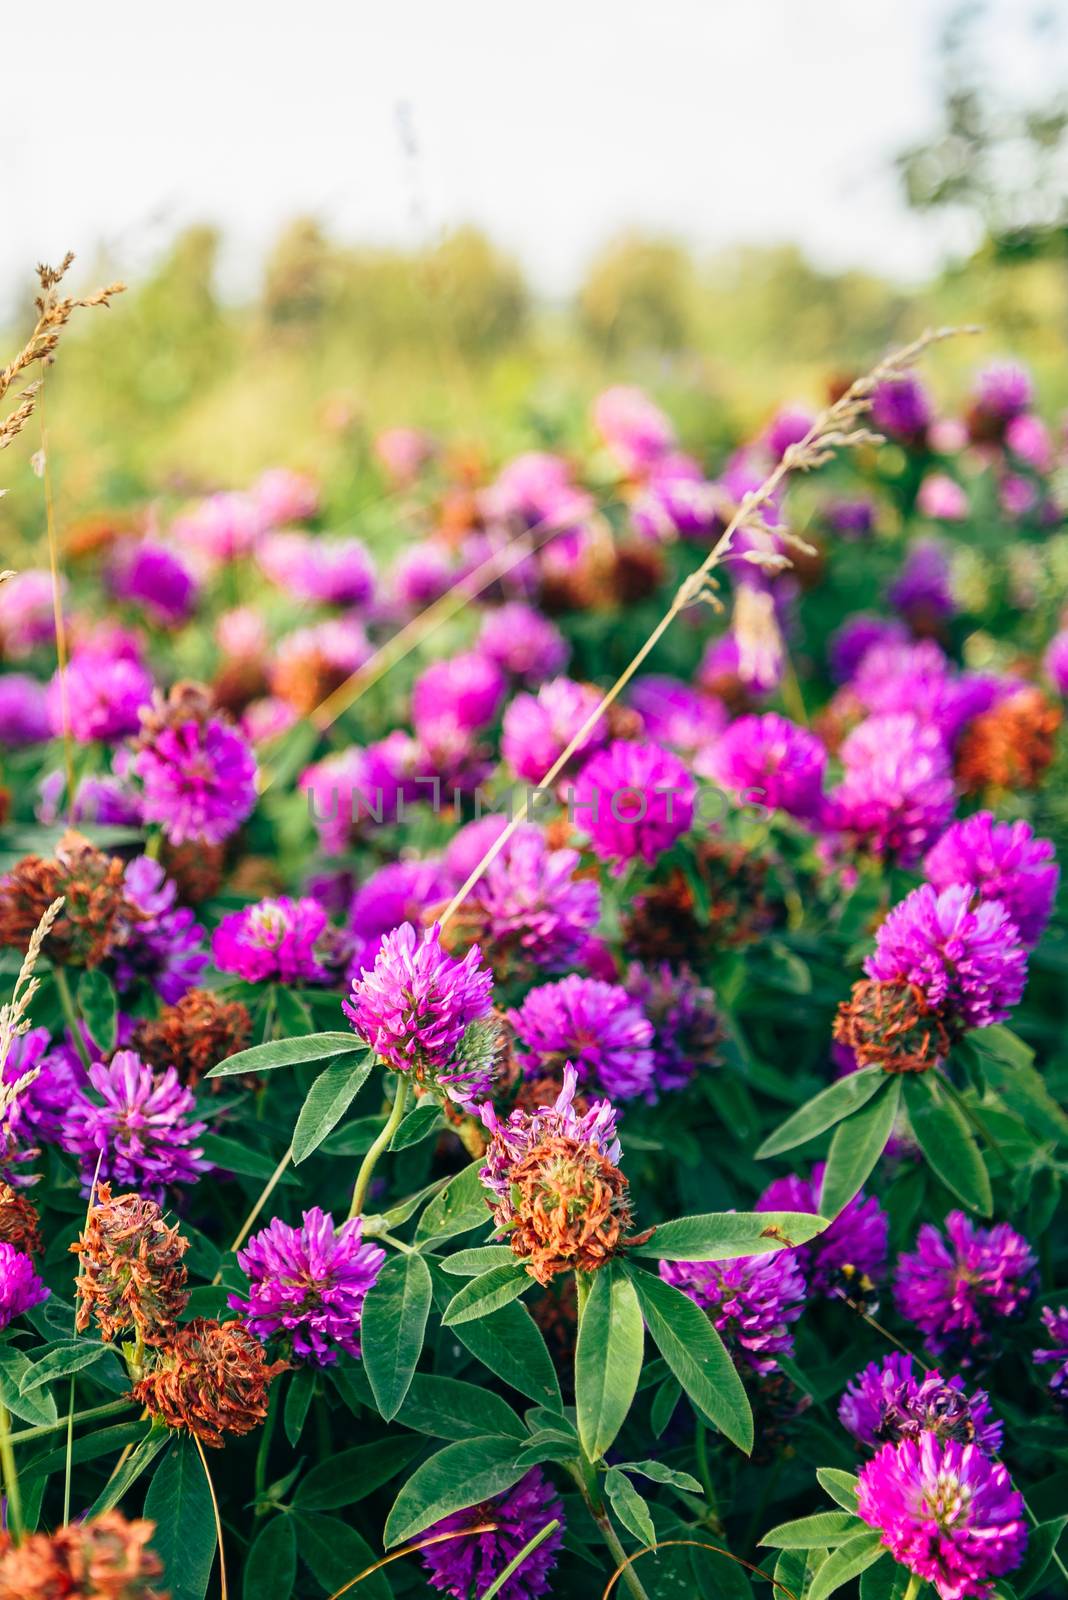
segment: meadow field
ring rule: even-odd
[[[724,1600],[1048,1600],[1068,1593],[1068,1244],[1062,1222],[1068,1131],[1065,698],[1068,694],[1068,279],[1059,252],[984,248],[920,289],[814,267],[785,245],[700,260],[669,240],[635,234],[608,245],[567,303],[538,298],[513,260],[472,227],[419,252],[344,246],[303,220],[277,240],[254,296],[221,294],[211,229],[185,231],[152,270],[124,285],[107,259],[41,271],[38,303],[13,315],[0,379],[0,1383],[0,1600],[260,1600],[595,1597]]]

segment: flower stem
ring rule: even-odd
[[[97,1419],[131,1409],[134,1403],[126,1399],[121,1399],[75,1413],[70,1420],[75,1423]],[[68,1425],[68,1417],[64,1416],[53,1423],[32,1426],[11,1434],[10,1439],[12,1445],[28,1442],[64,1428]]]
[[[63,1013],[77,1051],[86,1069],[90,1069],[93,1063],[84,1039],[80,1021],[65,969],[56,964],[53,968],[53,976]]]
[[[919,1593],[923,1581],[918,1573],[912,1573],[910,1577],[908,1585],[902,1600],[916,1600],[916,1597]]]
[[[366,1153],[359,1169],[354,1188],[349,1214],[350,1219],[361,1216],[375,1168],[382,1153],[387,1149],[403,1118],[407,1107],[409,1091],[408,1080],[400,1074],[392,1109],[384,1126]]]
[[[21,1542],[23,1529],[20,1494],[10,1427],[10,1416],[6,1407],[0,1402],[0,1461],[7,1503],[8,1521],[15,1545]]]

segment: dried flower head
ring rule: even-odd
[[[153,1366],[134,1386],[132,1397],[172,1428],[186,1429],[207,1445],[221,1447],[226,1434],[244,1435],[260,1425],[266,1417],[269,1385],[288,1365],[283,1361],[268,1364],[264,1348],[240,1320],[221,1322],[197,1317],[182,1327],[161,1353]]]
[[[858,1067],[880,1066],[887,1073],[926,1072],[948,1055],[951,1041],[945,1022],[936,1008],[931,1005],[918,985],[901,980],[862,980],[854,984],[850,999],[840,1003],[833,1027],[834,1040],[852,1050]]]
[[[980,793],[990,790],[1034,789],[1053,760],[1056,735],[1062,719],[1061,708],[1050,703],[1039,689],[1029,686],[1017,691],[977,717],[964,732],[957,750],[956,771],[958,781],[967,793]]]
[[[173,1065],[183,1085],[194,1088],[211,1068],[246,1047],[251,1036],[251,1019],[247,1009],[241,1002],[225,1000],[211,991],[193,988],[172,1005],[164,1006],[157,1017],[139,1022],[130,1043],[143,1060],[160,1072]]]
[[[112,1198],[110,1184],[100,1185],[81,1237],[69,1248],[79,1257],[76,1328],[83,1333],[95,1319],[105,1342],[132,1328],[139,1342],[153,1347],[167,1343],[176,1332],[178,1318],[188,1302],[187,1273],[182,1261],[189,1244],[175,1226],[167,1227],[158,1203],[131,1192]]]
[[[37,1210],[30,1199],[7,1183],[0,1182],[0,1241],[28,1255],[41,1252],[43,1247]]]
[[[628,1185],[622,1173],[591,1143],[558,1135],[539,1143],[512,1169],[514,1215],[508,1239],[514,1254],[524,1260],[529,1274],[544,1285],[557,1273],[573,1270],[594,1272],[623,1247],[631,1222]]]
[[[176,846],[197,839],[216,846],[232,835],[253,810],[256,797],[256,762],[244,737],[215,706],[209,689],[202,685],[180,681],[165,698],[160,695],[141,713],[141,730],[135,743],[133,768],[143,785],[145,820],[160,823],[168,840]]]
[[[160,1559],[148,1546],[155,1531],[155,1523],[142,1519],[129,1521],[119,1512],[111,1509],[90,1521],[69,1523],[52,1534],[31,1533],[16,1547],[7,1532],[0,1536],[0,1600],[98,1600],[168,1600],[168,1594],[154,1583],[164,1573]]]
[[[41,948],[55,964],[94,967],[110,953],[118,919],[125,910],[122,861],[98,851],[83,836],[70,831],[60,840],[53,859],[26,855],[0,883],[0,944],[23,949],[53,902],[62,896],[64,907],[51,926]]]

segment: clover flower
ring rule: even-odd
[[[957,753],[956,769],[959,782],[967,793],[1036,788],[1053,760],[1055,752],[1055,737],[1062,721],[1061,708],[1050,703],[1038,688],[1025,686],[1007,695],[975,718],[962,737]]]
[[[201,686],[185,683],[173,687],[166,700],[158,699],[152,709],[142,713],[142,725],[132,766],[143,787],[145,821],[159,823],[172,845],[197,840],[220,845],[248,818],[255,804],[256,763],[244,736],[221,714],[213,709],[210,693]]]
[[[1049,1380],[1049,1386],[1052,1396],[1063,1406],[1068,1409],[1068,1306],[1061,1305],[1057,1307],[1045,1306],[1041,1313],[1042,1322],[1051,1341],[1050,1347],[1036,1349],[1033,1353],[1036,1364],[1055,1363],[1056,1368]]]
[[[411,1072],[418,1084],[439,1084],[451,1098],[469,1098],[478,1086],[465,1074],[451,1071],[466,1028],[488,1015],[492,1004],[492,974],[481,966],[480,950],[475,945],[458,961],[442,948],[438,925],[420,931],[406,922],[384,939],[373,966],[355,979],[343,1009],[355,1031],[393,1071]]]
[[[123,875],[124,908],[119,921],[120,938],[113,952],[115,988],[125,994],[139,978],[149,984],[167,1005],[178,1001],[200,978],[209,960],[204,945],[205,931],[188,907],[177,905],[178,888],[159,862],[147,856],[140,856],[127,863]]]
[[[654,1068],[649,1092],[656,1094],[681,1090],[700,1072],[718,1063],[723,1036],[715,995],[711,989],[701,985],[695,973],[685,966],[676,972],[667,961],[648,969],[635,961],[628,969],[625,979],[625,990],[637,1003],[652,1025]]]
[[[48,1298],[50,1291],[38,1276],[29,1255],[8,1242],[0,1242],[0,1329],[6,1328],[16,1318]]]
[[[518,776],[536,785],[553,766],[599,704],[602,696],[594,687],[559,676],[541,686],[536,695],[517,694],[504,711],[501,741],[501,754]],[[574,756],[597,749],[608,738],[606,725],[601,721],[594,724],[579,743]]]
[[[918,1438],[887,1445],[861,1470],[858,1492],[859,1517],[881,1532],[882,1541],[897,1562],[933,1585],[941,1600],[965,1600],[988,1596],[993,1579],[1013,1570],[1022,1562],[1027,1542],[1024,1504],[1005,1467],[990,1460],[975,1444],[964,1444],[926,1432]]]
[[[1036,1258],[1026,1240],[1004,1222],[988,1228],[974,1223],[958,1210],[947,1215],[944,1232],[931,1222],[920,1226],[915,1251],[899,1256],[894,1293],[899,1313],[920,1328],[931,1352],[952,1354],[963,1366],[995,1349],[1002,1326],[1022,1316],[1034,1296],[1037,1282]]]
[[[659,1262],[660,1278],[682,1291],[708,1314],[735,1358],[759,1374],[774,1372],[778,1355],[791,1354],[795,1343],[791,1325],[801,1314],[806,1296],[805,1278],[793,1252],[780,1252],[773,1255],[741,1257],[721,1262]]]
[[[445,1532],[455,1534],[492,1522],[494,1531],[428,1544],[421,1554],[430,1587],[458,1600],[482,1594],[547,1523],[558,1519],[562,1526],[541,1541],[498,1592],[502,1600],[539,1600],[550,1592],[549,1578],[563,1539],[563,1505],[540,1468],[534,1467],[511,1489],[485,1502],[443,1518],[425,1531],[424,1540]]]
[[[612,1098],[628,1099],[646,1095],[654,1081],[653,1027],[641,1008],[622,986],[575,974],[531,990],[519,1008],[508,1013],[518,1041],[526,1053],[524,1069],[528,1076],[547,1075],[558,1078],[567,1063],[574,1064],[581,1085],[601,1090]]]
[[[335,1363],[339,1351],[357,1358],[360,1353],[359,1332],[363,1303],[385,1260],[385,1250],[362,1239],[362,1219],[353,1217],[336,1229],[332,1216],[315,1207],[303,1212],[301,1227],[294,1227],[277,1218],[250,1239],[237,1258],[250,1280],[249,1296],[229,1295],[229,1307],[241,1313],[251,1332],[265,1342],[274,1337],[283,1339],[296,1357],[322,1367]]]
[[[941,544],[933,540],[918,540],[911,545],[901,570],[887,592],[887,600],[917,631],[932,630],[959,609],[953,593],[948,560]]]
[[[177,1002],[164,1006],[156,1017],[138,1021],[130,1043],[144,1061],[157,1070],[173,1066],[183,1084],[192,1089],[217,1064],[247,1047],[253,1029],[250,1014],[241,1002],[225,1000],[211,991],[194,988],[185,993]]]
[[[155,1523],[145,1519],[128,1520],[119,1512],[111,1509],[90,1520],[69,1522],[50,1535],[39,1532],[27,1533],[16,1547],[7,1531],[0,1535],[0,1600],[26,1600],[30,1595],[43,1600],[64,1597],[74,1600],[167,1600],[156,1581],[164,1575],[161,1560],[148,1546],[155,1531]]]
[[[745,716],[732,723],[698,762],[698,771],[734,794],[750,798],[769,810],[781,810],[802,820],[810,820],[820,811],[827,754],[822,742],[812,733],[771,711],[761,716]]]
[[[62,896],[65,901],[42,946],[43,953],[57,965],[96,967],[109,955],[118,936],[118,923],[124,907],[123,864],[118,858],[103,854],[77,833],[69,832],[62,837],[51,860],[28,854],[0,882],[0,945],[25,950],[40,921],[55,899]]]
[[[883,714],[866,718],[844,739],[839,755],[845,769],[844,781],[830,794],[824,820],[827,827],[846,836],[855,847],[912,867],[952,819],[956,795],[946,748],[938,729],[907,714]]]
[[[519,826],[470,892],[449,932],[450,948],[458,936],[466,943],[478,942],[497,972],[514,977],[517,971],[553,971],[576,962],[600,914],[601,894],[597,880],[575,875],[580,859],[575,849],[550,849],[541,828],[531,825]]]
[[[965,1030],[1005,1021],[1022,996],[1027,977],[1027,958],[1014,923],[999,902],[986,902],[972,908],[972,894],[968,886],[954,885],[938,893],[928,883],[913,891],[892,910],[877,932],[875,953],[864,962],[865,972],[872,979],[916,984],[929,1004]]]
[[[997,822],[990,811],[982,811],[951,825],[924,858],[923,868],[926,878],[939,892],[953,885],[969,885],[980,900],[1001,903],[1025,945],[1035,946],[1049,921],[1059,879],[1053,842],[1036,836],[1027,821]]]
[[[988,1394],[980,1388],[968,1394],[959,1374],[946,1379],[935,1370],[927,1370],[917,1379],[911,1354],[893,1351],[878,1362],[870,1363],[850,1381],[839,1405],[838,1416],[843,1426],[863,1445],[873,1448],[907,1439],[917,1440],[924,1432],[965,1444],[974,1442],[985,1454],[994,1455],[1002,1448],[1003,1424],[992,1416]]]
[[[927,1072],[947,1057],[952,1043],[947,1025],[919,987],[901,980],[862,980],[854,984],[850,998],[840,1003],[833,1027],[833,1039],[851,1053],[856,1067],[878,1066],[888,1073]]]
[[[224,916],[212,935],[212,949],[215,966],[221,971],[235,973],[247,982],[276,981],[285,984],[330,983],[338,963],[337,936],[322,906],[312,898],[293,899],[287,896],[265,900]]]
[[[88,1190],[99,1160],[99,1179],[138,1189],[147,1197],[162,1200],[164,1187],[172,1183],[191,1183],[210,1166],[195,1143],[207,1125],[191,1119],[196,1103],[192,1091],[181,1085],[173,1066],[158,1075],[132,1050],[118,1049],[108,1065],[97,1061],[89,1070],[90,1086],[99,1100],[85,1088],[77,1091],[60,1134],[61,1146],[80,1159],[83,1185]]]
[[[152,1347],[169,1343],[177,1330],[178,1319],[188,1303],[187,1271],[181,1259],[190,1245],[175,1226],[167,1226],[158,1203],[131,1192],[112,1197],[111,1186],[105,1182],[97,1189],[81,1236],[69,1247],[79,1257],[79,1273],[76,1283],[76,1329],[84,1333],[94,1319],[106,1343],[125,1331],[133,1330],[139,1342]]]
[[[580,824],[589,832],[591,850],[601,859],[614,863],[618,871],[635,858],[652,865],[692,825],[696,787],[692,776],[676,756],[651,741],[635,742],[617,740],[591,757],[583,767],[576,782],[574,803]]]
[[[32,678],[22,673],[6,673],[0,677],[0,747],[17,748],[46,741],[51,737],[51,727],[45,687]]]
[[[483,622],[478,638],[478,651],[511,677],[529,686],[538,684],[561,672],[566,664],[570,648],[557,627],[551,620],[523,602],[510,601],[488,612]]]
[[[193,573],[172,548],[153,540],[145,539],[119,550],[109,568],[107,578],[112,594],[118,599],[144,608],[150,617],[165,626],[176,627],[188,620],[197,605],[199,585]]]
[[[285,1360],[268,1364],[263,1346],[240,1320],[221,1322],[198,1317],[183,1325],[169,1343],[160,1350],[152,1365],[132,1388],[133,1398],[169,1427],[189,1432],[209,1446],[222,1447],[228,1434],[239,1436],[249,1433],[267,1418],[269,1385],[287,1367]]]

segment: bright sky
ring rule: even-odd
[[[253,283],[263,251],[288,217],[312,212],[344,238],[414,242],[458,221],[474,220],[520,256],[538,288],[566,293],[601,240],[630,223],[673,233],[706,250],[737,242],[797,239],[824,265],[866,265],[903,278],[923,274],[951,240],[944,229],[902,210],[887,160],[896,149],[930,130],[937,102],[936,40],[948,0],[536,0],[182,0],[182,4],[111,0],[103,7],[58,0],[46,10],[9,0],[4,23],[7,115],[3,149],[0,307],[41,258],[56,259],[70,245],[86,261],[103,240],[125,271],[136,271],[184,221],[216,220],[227,232],[226,280],[239,290]],[[1029,71],[1015,45],[1022,0],[996,0],[992,35],[1001,71]],[[407,106],[418,154],[405,159],[397,111]]]

